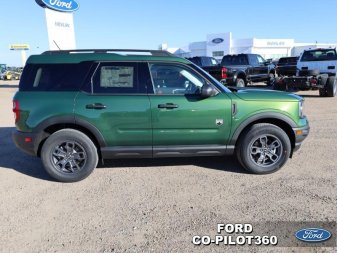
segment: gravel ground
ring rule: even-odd
[[[78,183],[66,184],[55,182],[44,171],[39,159],[24,154],[15,147],[11,139],[10,132],[14,129],[11,99],[17,88],[16,83],[1,81],[0,86],[0,214],[0,252],[7,252],[336,252],[337,248],[260,248],[212,246],[194,246],[191,242],[194,235],[216,234],[216,223],[279,221],[337,221],[337,195],[336,186],[337,164],[337,98],[319,98],[316,92],[302,92],[306,99],[305,110],[311,125],[311,133],[295,156],[278,172],[270,175],[260,176],[247,174],[234,158],[209,158],[111,161],[103,168],[98,168],[85,180]]]

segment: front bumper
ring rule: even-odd
[[[309,134],[310,130],[310,128],[308,124],[307,126],[300,128],[293,128],[293,129],[295,136],[295,144],[293,150],[293,152],[295,152],[300,148],[302,143]]]
[[[15,130],[12,133],[12,138],[16,146],[21,150],[28,154],[35,156],[37,155],[37,149],[35,146],[36,136],[37,138],[36,134],[30,133],[22,132]]]

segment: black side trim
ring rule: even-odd
[[[235,145],[237,141],[239,136],[244,129],[250,124],[256,121],[264,119],[273,119],[282,121],[288,124],[290,127],[295,128],[297,127],[295,122],[290,118],[280,113],[273,113],[267,112],[265,113],[260,113],[253,116],[249,118],[240,124],[240,125],[235,131],[233,134],[229,143],[229,145]]]
[[[117,147],[107,147],[101,148],[101,154],[103,159],[109,159],[128,158],[152,158],[152,146],[129,146],[131,147],[125,146],[121,146]]]
[[[218,145],[198,145],[182,146],[156,146],[152,148],[151,146],[126,146],[110,147],[106,147],[101,149],[102,159],[110,159],[133,158],[150,158],[173,157],[183,157],[206,156],[214,156],[233,155],[235,148],[234,146]]]
[[[204,156],[217,156],[226,155],[227,146],[225,145],[194,145],[196,146],[190,145],[192,146],[154,146],[153,151],[153,156],[154,158],[161,157],[183,157]]]

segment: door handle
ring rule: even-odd
[[[86,109],[92,109],[99,110],[106,109],[107,107],[107,106],[100,103],[93,103],[95,104],[90,104],[86,105]]]
[[[335,66],[328,66],[329,71],[331,69],[335,69]]]
[[[163,109],[163,108],[168,109],[174,109],[180,107],[178,105],[171,103],[167,103],[165,104],[160,104],[159,103],[158,108]]]

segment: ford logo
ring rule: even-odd
[[[331,233],[328,231],[324,229],[318,228],[305,228],[300,230],[295,233],[296,238],[302,241],[309,242],[322,242],[327,240],[331,237]]]
[[[37,4],[44,8],[48,8],[56,11],[65,12],[73,12],[79,9],[79,4],[74,0],[35,0]]]
[[[223,42],[225,40],[221,38],[216,38],[211,41],[215,44],[219,44]]]

